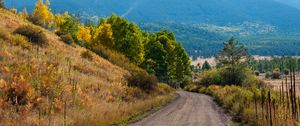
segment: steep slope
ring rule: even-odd
[[[109,125],[121,123],[127,123],[132,117],[149,110],[149,108],[157,107],[169,101],[173,96],[171,89],[164,87],[168,90],[157,89],[159,91],[148,94],[135,87],[128,87],[125,76],[131,73],[123,69],[92,53],[92,60],[82,58],[81,54],[87,50],[76,45],[71,46],[64,44],[53,32],[43,29],[43,33],[45,33],[49,41],[47,45],[41,47],[30,43],[18,35],[11,33],[17,28],[23,25],[28,25],[38,27],[16,15],[6,10],[0,9],[0,103],[0,125],[65,125]],[[15,95],[17,99],[24,102],[22,104],[17,102],[18,100],[13,100]]]
[[[71,0],[50,0],[52,9],[56,12],[66,11],[81,13],[81,15],[99,16],[104,17],[109,15],[114,12],[136,22],[153,22],[160,23],[164,22],[191,23],[203,23],[223,25],[233,23],[241,23],[246,21],[257,22],[274,25],[282,31],[288,31],[290,32],[299,31],[300,27],[300,10],[272,0],[192,0],[188,1],[176,0],[128,0],[124,1],[114,0],[79,0],[75,1]],[[20,9],[25,7],[32,10],[35,1],[27,1],[19,2],[16,0],[4,0],[8,6]]]

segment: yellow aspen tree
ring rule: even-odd
[[[112,28],[111,29],[111,24],[105,23],[102,24],[101,23],[97,29],[96,28],[95,34],[93,38],[94,42],[96,45],[101,43],[101,44],[106,46],[110,48],[113,48],[115,44],[114,42]]]
[[[49,1],[44,2],[43,0],[40,0],[36,2],[35,8],[33,12],[33,22],[39,25],[41,25],[45,27],[49,27],[48,28],[52,27],[52,26],[54,22],[54,16],[49,7],[50,3]]]
[[[67,11],[62,14],[56,14],[55,17],[55,21],[54,26],[55,24],[56,31],[60,31],[64,29],[64,27],[68,27],[66,26],[65,26],[67,21],[71,19],[72,18]]]
[[[91,43],[91,38],[92,40],[91,31],[89,28],[90,27],[85,27],[84,25],[79,25],[78,27],[77,38],[79,41],[86,42],[89,46]]]

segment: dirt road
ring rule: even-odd
[[[180,95],[178,99],[172,103],[146,118],[134,124],[129,125],[132,126],[228,126],[230,123],[230,118],[224,114],[221,108],[216,105],[212,98],[206,95],[194,93],[187,92],[183,91],[179,91],[178,94]]]

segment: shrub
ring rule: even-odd
[[[132,74],[132,75],[127,77],[128,85],[129,86],[139,87],[140,89],[145,90],[151,90],[155,89],[156,86],[158,82],[158,80],[155,76],[151,75],[150,75],[146,72],[144,71],[140,71],[142,72],[137,72]]]
[[[268,72],[265,74],[265,78],[271,78],[272,74],[273,73]]]
[[[16,29],[14,33],[19,34],[25,36],[29,39],[30,42],[40,45],[42,45],[48,42],[47,38],[46,36],[40,28],[31,26],[30,25],[26,25],[24,26],[20,26],[20,27]]]
[[[63,42],[70,45],[74,43],[74,41],[71,35],[69,34],[63,34],[65,35],[61,35],[60,37]]]
[[[220,76],[219,70],[215,69],[211,69],[213,70],[205,71],[201,76],[201,78],[199,83],[200,85],[204,85],[208,86],[206,85],[218,84],[222,84],[222,79],[223,81],[221,74]]]
[[[86,51],[82,51],[81,53],[81,57],[89,60],[92,60],[93,57],[91,51],[87,50]]]
[[[18,34],[13,36],[12,36],[10,41],[13,45],[17,46],[21,46],[22,48],[29,49],[30,47],[30,43],[29,43],[27,38],[25,36],[19,35]]]
[[[126,56],[114,50],[112,50],[104,46],[100,45],[94,47],[89,48],[98,55],[114,64],[127,70],[132,73],[137,72],[143,71],[143,70],[130,61]]]
[[[254,72],[256,76],[259,76],[260,74],[260,72],[258,71],[256,71]]]
[[[4,29],[0,29],[0,39],[7,40],[9,40],[10,36],[9,32],[5,31]]]
[[[157,88],[158,86],[159,91],[163,94],[168,94],[174,91],[175,90],[168,85],[164,83],[158,83]]]
[[[61,31],[56,31],[55,34],[59,36],[61,36],[69,33]]]
[[[31,99],[33,95],[33,89],[31,85],[27,83],[23,76],[15,76],[13,79],[13,83],[9,86],[6,92],[7,92],[7,96],[6,97],[9,102],[14,105],[26,105]]]
[[[289,73],[290,73],[288,69],[285,69],[284,72],[285,75],[289,75]]]
[[[280,70],[279,69],[275,69],[272,73],[272,79],[280,79],[281,75]]]
[[[254,87],[252,88],[262,87],[266,86],[265,82],[262,80],[251,74],[252,75],[247,75],[246,79],[244,80],[242,86],[247,87]]]

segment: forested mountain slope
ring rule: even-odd
[[[299,31],[300,27],[300,10],[296,9],[285,4],[282,4],[273,0],[191,0],[187,1],[177,0],[128,0],[124,1],[114,0],[75,0],[77,1],[69,0],[50,0],[52,9],[56,12],[61,12],[65,11],[74,12],[81,15],[99,16],[104,17],[108,16],[113,12],[119,15],[121,15],[133,21],[140,22],[150,22],[163,23],[167,22],[188,23],[200,23],[217,24],[221,25],[233,23],[239,23],[247,21],[264,23],[273,25],[284,31]],[[36,0],[20,2],[16,0],[4,0],[8,6],[22,9],[25,7],[31,11]]]
[[[183,45],[190,55],[195,57],[202,56],[212,56],[217,54],[224,41],[233,36],[237,37],[240,42],[246,44],[249,48],[251,54],[258,55],[295,55],[300,54],[297,50],[300,48],[297,37],[300,32],[300,9],[296,9],[300,2],[297,0],[191,0],[187,1],[177,0],[128,0],[124,1],[114,0],[51,0],[51,7],[54,12],[63,12],[65,11],[74,12],[83,19],[87,17],[93,20],[97,20],[101,17],[107,17],[115,13],[139,24],[144,30],[151,31],[158,31],[162,29],[167,29],[175,32],[177,38]],[[19,2],[16,0],[3,0],[8,7],[16,7],[19,11],[26,7],[29,12],[33,9],[33,5],[36,0]],[[280,48],[284,44],[288,50]]]

